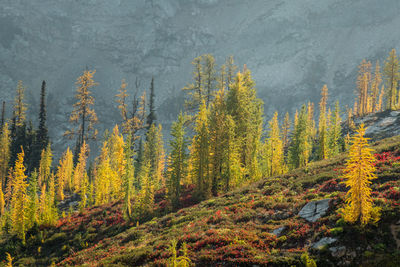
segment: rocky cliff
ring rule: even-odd
[[[267,115],[277,108],[281,112],[292,111],[305,101],[318,101],[320,88],[326,83],[330,90],[330,94],[344,105],[352,102],[354,85],[357,66],[363,58],[383,60],[391,48],[397,48],[400,40],[400,2],[396,0],[331,0],[327,1],[307,0],[301,1],[279,0],[274,1],[254,0],[250,1],[234,0],[112,0],[92,0],[84,1],[62,0],[2,0],[0,7],[0,99],[12,100],[17,80],[23,80],[26,86],[32,114],[36,113],[41,80],[47,80],[49,95],[49,115],[50,133],[55,143],[61,143],[61,134],[66,128],[74,91],[74,81],[86,67],[98,70],[94,79],[100,83],[94,90],[98,115],[101,122],[100,130],[111,126],[120,119],[113,99],[122,78],[126,78],[132,90],[136,76],[141,81],[141,88],[148,88],[151,76],[155,77],[158,111],[161,122],[169,123],[181,107],[175,99],[182,97],[180,90],[191,78],[191,59],[204,53],[213,53],[220,64],[228,55],[234,55],[238,65],[246,64],[252,70],[260,96],[264,100]]]

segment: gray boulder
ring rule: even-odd
[[[281,233],[286,229],[286,226],[281,226],[283,227],[280,227],[276,229],[273,230],[272,233],[273,234],[277,236],[278,237],[280,237]]]
[[[329,203],[331,199],[325,199],[321,200],[308,202],[301,210],[298,215],[302,218],[303,218],[310,222],[315,222],[320,218],[325,215],[329,207]]]
[[[327,245],[329,245],[337,241],[337,240],[338,239],[329,237],[325,237],[321,239],[318,242],[314,243],[311,247],[314,249],[320,250],[321,249]]]

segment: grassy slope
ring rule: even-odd
[[[184,241],[188,244],[189,256],[198,266],[223,265],[229,266],[266,265],[300,265],[300,256],[313,243],[324,237],[334,237],[339,239],[335,247],[346,246],[346,251],[336,259],[328,249],[311,251],[320,266],[327,266],[340,263],[389,266],[400,261],[400,257],[394,236],[400,239],[396,224],[400,216],[400,136],[379,141],[375,146],[375,150],[381,154],[377,165],[379,178],[372,185],[375,204],[382,207],[382,218],[377,227],[371,225],[365,229],[343,223],[336,211],[342,205],[346,189],[340,183],[340,175],[344,160],[344,154],[332,159],[312,163],[305,169],[299,169],[278,177],[268,178],[243,188],[163,216],[165,202],[161,200],[162,194],[158,195],[157,208],[159,216],[138,226],[124,222],[119,211],[121,203],[117,203],[91,208],[83,212],[60,220],[57,227],[40,229],[32,232],[25,247],[9,241],[0,241],[0,250],[13,250],[18,259],[17,263],[28,265],[45,265],[53,261],[62,266],[70,265],[131,266],[151,264],[162,265],[170,255],[168,248],[171,239],[177,239],[179,247]],[[331,207],[326,216],[313,223],[309,223],[297,216],[298,212],[309,201],[331,197]],[[279,238],[270,233],[281,226],[286,226]],[[190,187],[185,195],[187,206],[190,205]]]

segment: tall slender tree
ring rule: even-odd
[[[6,102],[4,101],[3,100],[2,105],[1,117],[0,128],[1,126],[0,130],[1,128],[2,130],[5,123],[5,108]]]
[[[286,170],[284,159],[283,143],[281,138],[278,119],[278,114],[279,113],[275,112],[273,117],[269,123],[268,137],[265,144],[265,156],[264,154],[266,165],[266,176],[272,176],[284,173]]]
[[[12,184],[13,190],[10,203],[11,211],[12,228],[14,233],[21,239],[24,241],[25,239],[27,217],[27,213],[26,211],[28,202],[27,189],[28,185],[27,181],[27,177],[25,173],[26,169],[24,165],[24,151],[21,146],[21,151],[18,155],[17,160],[15,163],[14,171],[13,175],[14,179]]]
[[[173,209],[177,209],[180,205],[181,186],[181,182],[187,174],[187,161],[188,157],[186,149],[188,142],[185,136],[185,127],[184,125],[185,121],[184,117],[181,112],[177,121],[173,123],[171,130],[171,134],[172,138],[170,141],[171,152],[168,158],[168,169],[167,180],[168,196],[171,203]]]
[[[124,214],[127,219],[132,219],[132,207],[131,203],[134,192],[133,181],[134,183],[134,152],[131,135],[128,135],[124,148],[124,158],[125,156],[124,164],[125,162],[124,172],[122,177],[123,183],[124,203],[123,207],[124,211]]]
[[[398,83],[400,79],[400,67],[398,58],[396,54],[396,50],[392,49],[387,59],[385,60],[383,72],[386,88],[386,97],[387,109],[391,110],[396,109],[397,101],[397,91]]]
[[[241,163],[245,168],[246,176],[253,180],[258,180],[261,176],[261,172],[259,166],[258,157],[261,146],[261,139],[263,119],[263,103],[261,99],[257,98],[256,93],[255,84],[251,77],[250,71],[246,70],[243,74],[239,72],[236,76],[235,80],[227,94],[227,110],[229,115],[231,115],[235,123],[235,135],[240,145]]]
[[[163,142],[162,131],[162,127],[160,124],[158,127],[153,124],[150,128],[146,135],[146,141],[144,145],[144,162],[149,162],[149,176],[154,187],[158,189],[164,186],[165,184],[164,176],[163,176],[165,165],[165,155]]]
[[[311,138],[309,129],[308,120],[307,109],[305,105],[303,105],[300,112],[296,126],[294,130],[291,144],[289,148],[289,162],[292,168],[296,168],[306,166],[308,163],[310,158],[312,146],[311,142]]]
[[[284,120],[282,126],[282,140],[284,148],[287,148],[289,142],[289,138],[290,134],[291,124],[290,117],[288,112],[286,112]]]
[[[376,112],[377,112],[380,110],[379,105],[380,88],[382,81],[382,74],[381,74],[379,61],[377,59],[375,66],[374,75],[371,84],[371,93],[372,101],[371,105],[373,110],[371,111]]]
[[[206,199],[211,196],[210,166],[210,146],[208,122],[208,112],[204,99],[203,101],[200,110],[196,117],[195,128],[195,135],[193,136],[192,143],[190,149],[190,165],[191,173],[190,175],[194,184],[196,185],[196,191],[198,199]]]
[[[0,136],[0,188],[4,189],[6,184],[7,172],[9,167],[10,155],[10,142],[11,144],[10,133],[8,128],[8,124],[6,122],[3,127]]]
[[[39,167],[39,163],[40,155],[41,151],[46,148],[49,142],[48,130],[46,124],[46,116],[47,118],[46,109],[46,82],[43,80],[41,88],[40,101],[39,124],[38,130],[36,132],[35,140],[31,154],[31,164],[30,169],[38,168]]]
[[[193,78],[194,82],[186,86],[181,90],[186,91],[187,91],[189,97],[190,98],[185,101],[185,105],[188,110],[194,112],[192,111],[197,111],[201,104],[204,99],[204,88],[203,77],[204,77],[203,73],[202,56],[199,56],[194,59],[192,63],[194,67],[193,74]]]
[[[87,143],[88,140],[92,139],[96,139],[97,131],[94,127],[98,120],[95,112],[93,108],[94,102],[94,98],[91,94],[90,89],[98,84],[94,82],[93,77],[96,71],[85,70],[81,76],[77,79],[76,83],[77,89],[75,97],[76,97],[77,101],[73,106],[73,110],[70,116],[70,122],[73,126],[72,129],[65,132],[65,135],[71,138],[77,135],[77,149],[81,148],[84,142]],[[75,156],[77,156],[80,151],[75,151]]]
[[[156,120],[155,101],[154,82],[154,77],[152,77],[150,87],[149,106],[149,113],[147,117],[147,130],[149,130],[151,126],[152,125],[154,124]]]
[[[327,116],[326,111],[328,95],[328,89],[326,85],[324,85],[321,91],[321,99],[319,104],[320,108],[319,119],[319,132],[318,130],[319,135],[318,158],[321,159],[326,159],[328,156],[328,146],[327,137],[328,133],[327,122]]]
[[[340,141],[342,137],[341,130],[341,119],[339,102],[337,101],[335,105],[335,108],[333,114],[331,118],[330,128],[328,134],[329,157],[332,157],[338,155],[341,149],[340,150],[341,144],[343,142]]]

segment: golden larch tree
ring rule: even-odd
[[[72,153],[68,147],[67,150],[62,156],[59,162],[59,164],[56,175],[57,200],[64,200],[64,192],[66,188],[70,193],[72,191],[72,187],[73,167],[74,169],[73,161],[73,157]]]
[[[86,142],[90,139],[96,139],[97,131],[94,127],[98,120],[95,112],[93,108],[94,102],[94,98],[91,94],[90,88],[91,88],[99,84],[93,81],[93,76],[96,71],[85,70],[81,76],[77,79],[76,83],[77,89],[75,97],[77,101],[73,106],[73,110],[71,114],[69,119],[70,123],[74,125],[74,128],[65,132],[65,135],[71,138],[78,136],[77,144],[77,148],[80,148],[84,142]]]
[[[398,83],[400,79],[400,67],[398,58],[396,54],[396,50],[394,49],[393,48],[389,54],[389,56],[384,63],[384,67],[383,72],[386,88],[386,100],[387,108],[391,110],[396,109],[397,104],[397,91]]]
[[[21,152],[17,156],[17,160],[15,164],[13,176],[13,190],[10,204],[11,210],[12,230],[20,239],[25,240],[26,224],[27,215],[26,212],[28,200],[27,191],[28,184],[27,181],[27,177],[25,173],[26,170],[24,164],[24,151],[21,146]]]
[[[375,174],[375,168],[374,164],[376,159],[373,154],[373,150],[369,147],[368,138],[364,138],[365,132],[364,124],[361,124],[355,135],[352,138],[348,156],[343,173],[344,183],[350,188],[346,195],[346,205],[341,211],[345,220],[349,222],[355,222],[359,221],[363,226],[372,220],[377,220],[377,218],[373,218],[372,214],[373,214],[371,191],[370,185],[372,180],[377,178]]]
[[[265,144],[264,143],[265,149],[265,154],[264,156],[266,164],[266,176],[272,176],[284,173],[286,169],[284,162],[284,158],[283,143],[280,134],[278,119],[278,112],[275,112],[273,117],[269,123],[268,137]]]
[[[25,92],[26,89],[23,84],[21,80],[18,83],[16,91],[16,95],[14,101],[14,114],[13,114],[16,126],[22,126],[25,121],[26,117],[26,113],[27,107],[26,103],[24,102]]]

